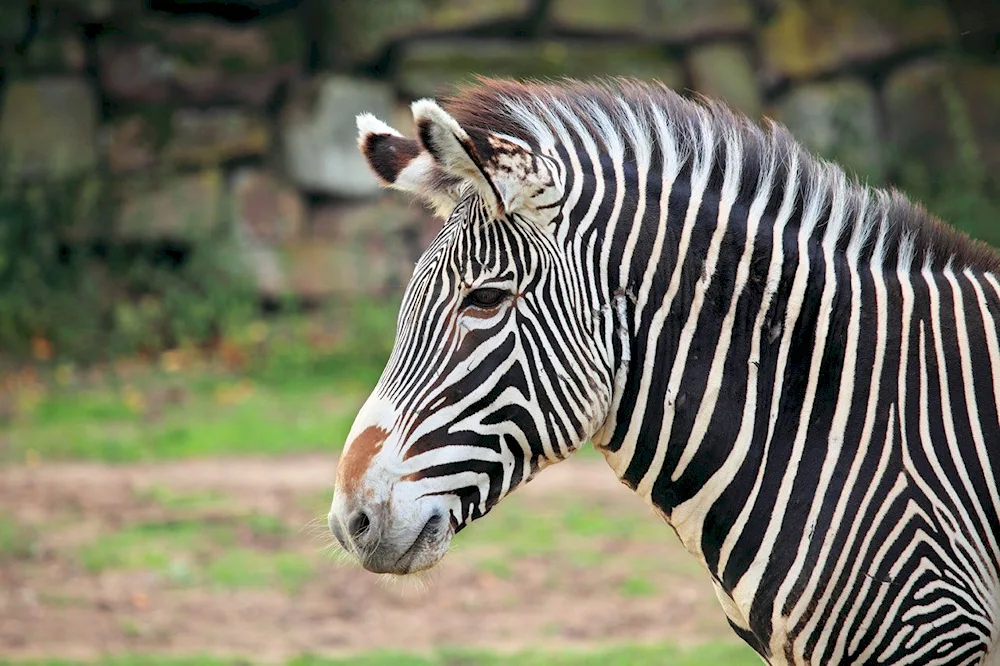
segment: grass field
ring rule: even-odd
[[[312,665],[635,664],[756,664],[760,661],[730,633],[705,576],[666,526],[620,484],[593,451],[553,468],[457,538],[453,551],[435,571],[418,581],[387,581],[338,558],[324,524],[339,450],[356,411],[378,376],[389,345],[390,311],[370,313],[350,338],[336,318],[259,324],[208,354],[195,349],[88,370],[54,364],[7,369],[0,394],[0,580],[0,664],[279,664]]]

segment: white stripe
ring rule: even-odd
[[[691,177],[691,195],[688,205],[688,211],[681,232],[676,264],[663,302],[653,315],[647,340],[648,349],[654,349],[661,333],[663,325],[679,289],[680,277],[690,241],[702,195],[707,187],[713,164],[712,155],[708,149],[695,151]],[[619,451],[605,453],[608,462],[620,479],[624,474],[634,454],[640,429],[644,420],[654,370],[658,369],[659,361],[651,352],[644,360],[636,404],[625,436]],[[700,129],[707,134],[702,137],[703,144],[710,147],[713,143],[712,127],[704,118]],[[643,310],[637,307],[635,311],[637,320],[641,318]]]

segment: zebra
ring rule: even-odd
[[[402,296],[393,348],[379,381],[356,417],[338,467],[328,526],[337,540],[371,572],[406,574],[430,568],[444,556],[455,534],[490,511],[506,495],[590,441],[622,481],[657,511],[706,570],[731,628],[769,664],[1000,664],[1000,254],[943,224],[898,191],[872,187],[806,150],[777,122],[755,123],[717,101],[684,98],[662,84],[629,79],[547,82],[481,79],[442,102],[422,98],[410,105],[418,137],[409,138],[367,113],[358,116],[359,148],[380,184],[423,200],[444,222],[418,262]]]

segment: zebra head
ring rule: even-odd
[[[463,125],[433,101],[421,100],[411,106],[419,138],[408,138],[368,114],[359,116],[359,148],[382,185],[404,191],[430,204],[446,222],[417,264],[403,297],[393,350],[379,381],[354,422],[339,465],[329,524],[338,541],[372,572],[408,573],[430,568],[445,555],[453,535],[547,465],[562,460],[588,440],[603,424],[610,408],[613,377],[609,310],[592,278],[593,249],[565,228],[566,169],[555,148],[545,151],[511,135]]]

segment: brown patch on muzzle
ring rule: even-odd
[[[337,474],[337,486],[343,492],[353,494],[357,489],[371,461],[380,450],[390,433],[381,427],[375,426],[369,426],[359,434],[347,448],[346,452],[339,462]]]

